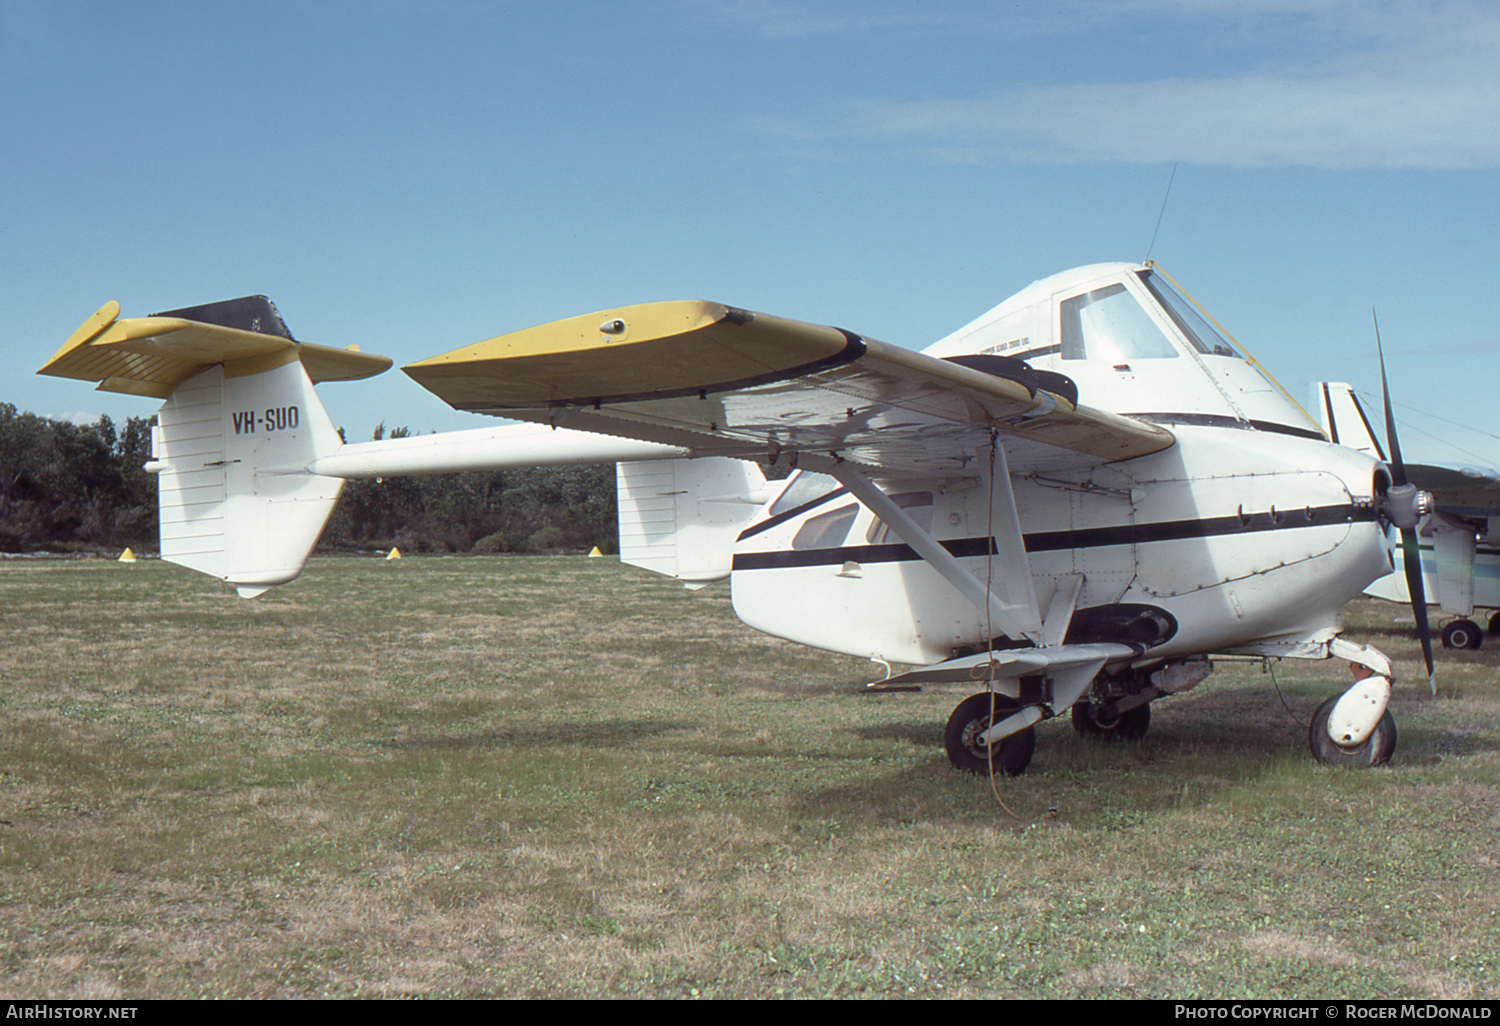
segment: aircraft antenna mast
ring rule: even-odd
[[[1149,263],[1154,244],[1166,209],[1178,163],[1174,162],[1169,178],[1163,200],[1145,258],[1142,262]]]

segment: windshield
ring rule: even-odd
[[[1177,294],[1167,283],[1154,273],[1147,271],[1139,275],[1147,287],[1167,311],[1176,325],[1194,348],[1201,354],[1244,358],[1199,312],[1197,308]]]
[[[1065,360],[1089,359],[1119,361],[1136,359],[1175,358],[1180,354],[1135,297],[1121,284],[1113,284],[1062,300],[1060,307],[1060,331],[1061,357]]]

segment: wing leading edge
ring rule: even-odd
[[[406,366],[405,373],[458,409],[685,446],[700,455],[802,459],[803,467],[847,459],[886,476],[961,474],[996,431],[1014,470],[1118,461],[1170,447],[1174,436],[1162,428],[1073,403],[1063,387],[1051,392],[1021,365],[1018,373],[991,373],[830,328],[704,302],[667,302],[607,310],[514,332]]]

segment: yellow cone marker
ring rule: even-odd
[[[136,562],[136,557],[131,548],[127,547],[124,550],[118,558],[118,561],[123,562]]]
[[[590,558],[601,558],[603,554],[599,547],[595,545],[587,556]]]
[[[386,560],[398,560],[402,558],[398,548],[393,547],[387,555]]]

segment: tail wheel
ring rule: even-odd
[[[945,746],[951,762],[957,769],[982,775],[989,775],[992,761],[995,774],[1016,776],[1024,772],[1029,765],[1035,750],[1035,730],[1030,727],[1005,737],[993,746],[993,753],[979,738],[995,722],[1003,720],[1019,711],[1023,707],[1012,698],[1000,694],[981,693],[970,697],[960,704],[949,719],[945,732]]]
[[[1389,711],[1384,714],[1374,730],[1363,744],[1347,747],[1338,745],[1328,734],[1327,727],[1329,718],[1340,696],[1334,696],[1320,705],[1313,716],[1309,729],[1309,745],[1316,760],[1320,763],[1350,767],[1384,766],[1391,758],[1397,744],[1397,731],[1395,722]]]
[[[1088,701],[1082,701],[1072,707],[1071,716],[1074,729],[1080,736],[1102,740],[1138,740],[1146,735],[1151,717],[1149,704],[1141,705],[1128,710],[1110,719],[1099,715],[1100,707]]]

